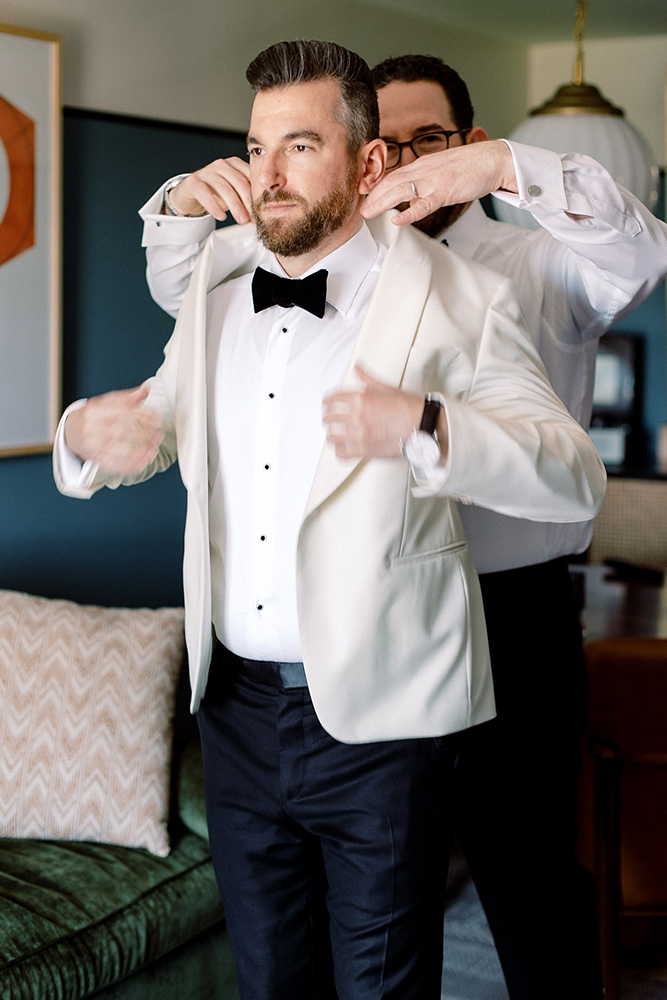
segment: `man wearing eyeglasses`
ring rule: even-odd
[[[586,683],[579,626],[569,584],[567,559],[590,544],[589,526],[530,523],[466,505],[461,511],[483,586],[499,718],[468,733],[460,742],[457,807],[459,836],[492,928],[512,1000],[599,1000],[601,987],[595,916],[589,880],[575,856],[577,757],[586,714]],[[562,155],[502,141],[489,141],[485,130],[473,124],[473,109],[466,85],[454,70],[432,57],[408,56],[384,61],[373,72],[380,105],[381,134],[388,148],[387,174],[366,201],[367,218],[398,205],[397,224],[412,223],[465,258],[476,260],[514,279],[531,333],[557,392],[580,424],[589,425],[597,340],[616,320],[636,306],[655,288],[667,266],[667,228],[588,156]],[[238,223],[249,222],[248,165],[238,158],[216,161],[187,177],[172,178],[144,207],[149,283],[154,298],[169,312],[176,314],[203,243],[217,220],[230,212]],[[490,192],[531,212],[542,228],[531,232],[487,219],[478,199]]]
[[[568,576],[568,557],[589,547],[592,525],[534,525],[472,506],[461,511],[482,586],[498,711],[498,718],[460,739],[456,815],[459,836],[492,929],[512,1000],[590,1000],[603,994],[592,885],[576,854],[576,785],[581,740],[586,724],[587,685],[579,625]],[[562,155],[502,141],[492,143],[474,121],[468,88],[455,71],[432,57],[409,56],[385,61],[373,70],[381,117],[381,134],[388,146],[387,174],[365,203],[364,213],[368,219],[397,204],[404,210],[394,223],[412,223],[432,237],[445,240],[451,249],[514,279],[528,327],[557,393],[584,428],[589,425],[598,338],[649,295],[667,271],[667,227],[588,156]],[[529,231],[487,219],[478,198],[490,193],[532,213],[541,229]]]

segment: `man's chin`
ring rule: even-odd
[[[443,207],[422,219],[417,221],[413,224],[416,228],[430,237],[436,237],[453,224],[463,213],[467,207],[467,203]]]
[[[413,224],[415,228],[432,238],[440,234],[449,227],[463,214],[469,203],[465,203],[450,206],[446,206],[437,210],[433,213],[418,221]],[[406,210],[410,207],[410,203],[405,202],[396,206],[397,210],[401,212]]]
[[[279,234],[285,233],[300,223],[301,219],[303,218],[304,212],[295,213],[291,212],[277,213],[265,210],[257,213],[256,220],[258,216],[261,221],[260,225],[266,230],[272,233]]]

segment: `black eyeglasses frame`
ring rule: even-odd
[[[446,140],[446,144],[445,149],[449,149],[449,144],[451,137],[458,134],[465,135],[471,131],[472,127],[454,130],[436,130],[418,135],[411,140],[404,142],[398,142],[392,141],[385,144],[389,147],[398,148],[398,159],[395,165],[386,167],[386,171],[396,169],[400,166],[402,157],[403,148],[410,147],[415,157],[418,158],[422,155],[430,155],[423,153],[421,154],[416,151],[413,144],[429,136],[434,135],[444,136]]]

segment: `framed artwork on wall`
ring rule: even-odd
[[[60,36],[0,24],[0,456],[28,454],[51,449],[60,407],[61,307],[61,177]]]

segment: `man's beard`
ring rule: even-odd
[[[252,202],[252,213],[259,239],[268,250],[282,257],[297,257],[314,250],[326,238],[338,230],[349,218],[358,195],[358,180],[357,165],[355,160],[350,165],[345,182],[311,206],[305,199],[286,189],[280,189],[272,194],[268,191]],[[303,209],[303,215],[296,221],[289,223],[282,219],[265,220],[259,211],[263,205],[280,202],[295,203]]]
[[[418,229],[430,237],[436,237],[458,220],[470,203],[459,204],[441,207],[426,217],[413,223],[414,227]]]

